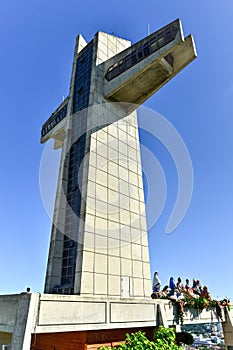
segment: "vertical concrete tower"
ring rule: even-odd
[[[141,163],[136,108],[140,105],[196,57],[192,35],[184,38],[180,21],[176,20],[163,28],[132,45],[129,41],[99,31],[90,43],[86,43],[81,35],[77,36],[72,72],[69,95],[55,111],[42,127],[41,142],[46,142],[49,138],[54,138],[54,148],[62,148],[60,165],[45,286],[45,293],[72,294],[91,296],[113,296],[121,298],[139,297],[144,298],[151,295],[151,281]]]

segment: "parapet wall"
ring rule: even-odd
[[[177,316],[177,311],[175,303],[168,300],[136,299],[98,298],[83,297],[77,296],[42,294],[37,293],[29,294],[24,293],[19,295],[0,296],[0,332],[9,332],[13,334],[12,341],[14,350],[27,350],[32,334],[95,330],[102,330],[111,329],[156,327],[163,324],[166,327],[179,325],[180,322]],[[220,321],[214,308],[208,308],[201,311],[184,308],[184,324],[216,322]],[[222,317],[223,327],[228,337],[227,343],[233,345],[233,312],[224,312],[223,308]]]
[[[170,300],[135,299],[103,298],[96,298],[63,295],[39,294],[40,293],[28,294],[24,293],[17,295],[6,295],[0,297],[0,331],[14,333],[15,323],[19,322],[19,307],[22,313],[22,302],[23,304],[23,311],[26,315],[29,310],[29,304],[35,303],[34,308],[33,321],[35,325],[34,333],[66,331],[72,331],[124,327],[157,326],[161,324],[168,326],[177,325],[179,322],[175,305]],[[201,311],[193,309],[184,309],[184,323],[203,323],[211,321],[214,322],[219,322],[215,309],[208,308]],[[225,316],[223,312],[223,321],[225,321]],[[23,316],[21,312],[21,321],[23,320]]]
[[[23,296],[22,294],[17,294],[13,295],[4,295],[0,296],[0,331],[3,332],[13,333],[16,322],[19,303]]]

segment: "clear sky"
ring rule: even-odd
[[[40,144],[40,131],[43,124],[68,93],[75,38],[80,32],[88,42],[100,30],[135,42],[146,36],[149,23],[151,32],[179,17],[182,21],[185,34],[193,33],[197,48],[198,58],[144,104],[163,115],[176,129],[185,142],[192,161],[194,174],[194,186],[192,198],[187,214],[176,230],[168,235],[165,230],[177,193],[177,173],[171,158],[162,145],[142,132],[142,143],[154,153],[162,166],[167,182],[167,196],[164,210],[156,224],[149,232],[151,263],[152,272],[158,269],[163,285],[167,284],[170,277],[198,278],[208,286],[212,295],[221,298],[228,296],[233,300],[232,267],[233,167],[233,139],[232,135],[233,125],[233,48],[232,44],[233,30],[233,3],[229,0],[215,1],[163,1],[103,0],[95,1],[59,0],[10,0],[0,4],[0,48],[1,151],[0,194],[1,231],[0,260],[0,294],[20,292],[29,286],[34,290],[42,293],[48,252],[51,222],[43,206],[39,185],[39,168],[44,146]]]

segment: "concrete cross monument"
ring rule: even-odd
[[[79,35],[76,42],[69,94],[42,127],[41,138],[42,143],[54,138],[54,148],[62,148],[60,165],[45,286],[45,293],[60,294],[74,294],[82,296],[112,296],[120,298],[145,298],[151,295],[151,278],[148,248],[147,231],[136,108],[145,101],[193,60],[196,56],[194,42],[191,35],[184,38],[179,18],[133,45],[129,41],[98,31],[89,44]]]
[[[132,45],[129,41],[99,32],[89,44],[79,35],[76,42],[69,94],[42,127],[41,139],[42,143],[54,138],[54,148],[62,148],[56,196],[44,294],[27,292],[19,294],[0,296],[0,348],[16,350],[40,349],[47,350],[53,349],[62,350],[76,349],[81,350],[97,350],[101,344],[112,348],[125,339],[125,334],[143,330],[151,337],[156,326],[180,326],[176,308],[168,299],[151,300],[151,281],[141,163],[137,118],[137,107],[145,101],[196,57],[195,48],[192,36],[184,38],[180,21],[176,20],[170,24]],[[185,312],[184,323],[192,323],[219,322],[219,317],[213,307],[200,312],[195,309]],[[221,318],[226,344],[230,350],[233,344],[233,310],[226,309]]]

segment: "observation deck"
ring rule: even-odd
[[[191,34],[184,39],[181,23],[179,19],[177,20],[150,35],[112,58],[104,63],[106,72],[105,77],[105,82],[104,93],[105,97],[108,101],[121,102],[125,102],[135,104],[141,104],[145,101],[178,73],[193,60],[197,57],[194,41]]]

